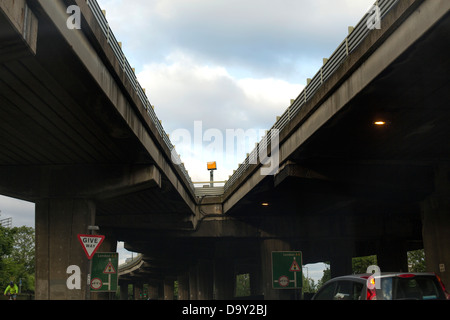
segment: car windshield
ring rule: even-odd
[[[435,277],[425,276],[416,276],[407,278],[397,277],[385,277],[381,279],[381,289],[377,289],[377,300],[393,300],[410,299],[427,300],[444,299],[443,293],[437,280]]]

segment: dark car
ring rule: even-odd
[[[335,278],[329,281],[313,296],[312,300],[446,300],[450,300],[450,296],[446,291],[444,285],[438,276],[433,273],[381,273],[380,275],[368,274],[352,275]]]

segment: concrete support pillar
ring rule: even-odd
[[[198,298],[198,294],[197,296],[198,290],[198,285],[197,287],[198,281],[197,282],[198,274],[198,266],[194,264],[195,265],[191,265],[189,271],[189,289],[190,299],[188,300],[197,300]]]
[[[272,252],[277,251],[291,251],[291,247],[288,243],[278,239],[268,239],[262,241],[261,246],[261,271],[262,279],[261,279],[264,292],[263,292],[265,300],[288,300],[292,299],[293,290],[285,289],[287,290],[273,289],[272,278]]]
[[[250,286],[251,296],[256,297],[262,296],[264,295],[264,291],[263,282],[259,279],[262,279],[261,268],[255,265],[250,268],[250,273],[249,271],[250,277]]]
[[[201,259],[198,265],[198,275],[197,279],[198,283],[198,292],[197,296],[198,300],[213,300],[213,283],[214,265],[211,260]]]
[[[342,240],[340,241],[338,240],[329,245],[331,249],[330,256],[330,266],[331,278],[352,274],[352,261],[354,250],[354,243],[350,240]]]
[[[234,261],[230,258],[216,258],[214,264],[214,300],[230,300],[234,298],[235,287],[236,279],[234,269]]]
[[[446,286],[450,287],[450,198],[441,196],[432,196],[423,202],[422,208],[423,239],[427,271],[434,272],[439,275]]]
[[[187,274],[182,274],[184,275],[179,275],[177,279],[178,283],[178,300],[189,300],[189,275]]]
[[[191,300],[213,300],[213,264],[210,260],[200,259],[197,264],[190,268],[189,278],[190,292]]]
[[[435,193],[424,201],[422,203],[422,211],[423,241],[425,252],[427,271],[434,272],[440,276],[447,288],[450,286],[450,180],[450,168],[445,166],[437,169],[435,175]]]
[[[95,219],[95,205],[92,201],[85,199],[46,199],[37,201],[35,206],[36,252],[36,285],[35,298],[38,300],[84,300],[86,295],[87,285],[87,278],[88,260],[79,242],[77,235],[88,233],[87,226],[94,225]],[[81,289],[69,289],[66,282],[70,275],[66,272],[69,266],[79,266],[81,273]]]
[[[148,299],[153,300],[159,300],[159,284],[154,282],[148,284]]]
[[[134,300],[142,300],[143,294],[143,284],[138,282],[133,284],[133,290]]]
[[[122,283],[119,285],[120,289],[120,300],[128,300],[128,291],[129,283]]]
[[[377,263],[380,268],[382,272],[408,272],[407,251],[404,242],[397,239],[384,239],[381,243],[380,247],[377,254]]]
[[[164,295],[164,300],[174,300],[174,279],[170,277],[164,279],[163,287]]]

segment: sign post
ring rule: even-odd
[[[86,285],[89,286],[91,281],[90,279],[92,264],[91,260],[93,256],[98,249],[106,237],[102,235],[92,235],[93,231],[97,231],[99,230],[98,226],[88,226],[88,230],[92,233],[88,235],[84,234],[78,234],[77,236],[80,243],[89,261],[87,268],[87,278]],[[86,300],[90,300],[90,291],[88,287],[86,289],[86,297],[85,295]]]
[[[298,251],[288,251],[284,252],[272,252],[272,285],[273,289],[298,289],[302,288],[302,253]]]
[[[116,292],[118,287],[118,255],[117,251],[112,253],[97,253],[93,256],[92,263],[90,290],[92,292]]]

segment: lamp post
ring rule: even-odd
[[[215,161],[213,162],[208,162],[207,164],[207,168],[210,172],[210,186],[211,188],[214,187],[214,171],[217,170],[217,165]]]
[[[85,294],[86,300],[90,300],[91,296],[90,292],[91,278],[92,261],[90,258],[88,264],[87,279],[87,283],[86,296]],[[99,226],[89,225],[87,228],[89,232],[90,236],[94,234],[94,231],[98,231],[99,230]]]

